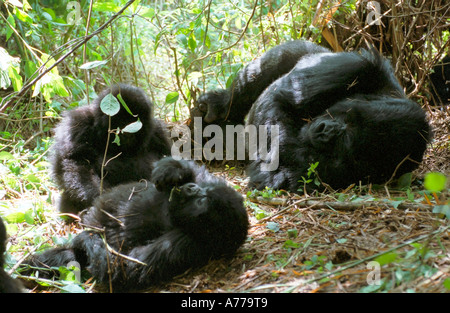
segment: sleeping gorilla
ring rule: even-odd
[[[198,116],[204,117],[203,123],[208,124],[221,124],[223,121],[230,125],[244,124],[244,119],[254,102],[264,90],[275,80],[292,69],[300,58],[308,54],[327,52],[327,49],[319,46],[307,41],[299,40],[287,42],[272,48],[260,57],[252,61],[239,72],[233,81],[230,88],[213,90],[201,95],[191,113],[192,118]]]
[[[52,156],[51,160],[53,176],[58,188],[62,191],[59,206],[60,211],[66,213],[77,213],[91,205],[93,201],[100,193],[101,170],[107,142],[109,117],[100,110],[101,101],[110,93],[116,97],[119,93],[133,115],[123,108],[111,118],[111,129],[123,128],[139,119],[142,123],[142,127],[137,133],[120,133],[120,145],[113,143],[114,136],[112,136],[108,145],[106,158],[107,164],[104,170],[103,188],[109,188],[122,183],[137,181],[150,178],[153,163],[162,157],[170,154],[170,145],[162,123],[153,118],[153,105],[142,90],[136,87],[123,84],[119,84],[105,90],[89,106],[85,106],[66,112],[62,121],[55,130],[55,141],[52,147]]]
[[[320,180],[334,188],[344,188],[353,183],[382,183],[388,181],[395,174],[399,176],[416,168],[421,161],[431,134],[430,128],[423,111],[417,104],[407,99],[394,74],[390,64],[375,51],[361,51],[363,52],[323,53],[308,56],[300,60],[292,71],[276,81],[259,97],[249,113],[248,124],[258,125],[279,125],[279,147],[273,147],[266,157],[256,153],[250,158],[254,161],[247,167],[251,186],[261,189],[267,186],[276,189],[285,189],[295,192],[303,186],[302,177],[307,177],[307,171],[312,163],[318,162],[317,174]],[[278,156],[279,166],[275,171],[263,171],[261,166],[274,162]]]
[[[190,268],[197,268],[206,264],[209,260],[232,255],[243,243],[247,237],[248,220],[241,195],[223,180],[208,173],[204,167],[198,167],[192,162],[183,160],[178,161],[168,157],[157,162],[152,174],[151,182],[130,183],[118,186],[97,198],[93,206],[83,218],[83,223],[97,230],[86,230],[76,237],[69,246],[56,248],[34,256],[24,263],[40,267],[45,266],[51,267],[65,265],[72,261],[78,261],[82,268],[88,270],[100,283],[111,284],[114,291],[124,291],[139,290],[166,280],[183,273]],[[105,247],[105,240],[109,247]],[[139,260],[139,263],[130,259]]]
[[[6,250],[6,239],[7,233],[2,219],[0,217],[0,293],[20,293],[24,291],[24,290],[20,282],[10,277],[4,270],[4,253]]]

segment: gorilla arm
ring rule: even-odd
[[[91,204],[92,199],[96,197],[100,192],[100,177],[95,174],[101,165],[101,160],[95,158],[96,144],[95,135],[92,129],[93,117],[87,106],[85,110],[69,111],[61,123],[55,130],[55,142],[52,146],[51,154],[52,162],[52,174],[59,188],[63,190],[61,204],[65,208],[60,208],[62,212],[68,212],[75,213]],[[70,141],[66,136],[71,136]]]
[[[389,94],[396,97],[403,97],[404,94],[397,80],[393,75],[388,62],[375,52],[362,51],[361,53],[324,53],[308,56],[299,61],[294,69],[280,80],[279,85],[276,92],[272,92],[275,101],[279,102],[292,107],[304,118],[315,117],[324,112],[338,101],[357,94]]]

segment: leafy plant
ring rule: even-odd
[[[302,191],[306,193],[307,185],[311,183],[312,183],[317,186],[320,186],[320,181],[317,176],[316,169],[318,167],[319,163],[317,162],[311,164],[307,171],[307,174],[306,179],[303,175],[301,178],[302,183],[303,181],[304,186],[303,190],[299,190],[297,191]]]

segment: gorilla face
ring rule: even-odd
[[[227,117],[228,113],[230,98],[230,91],[222,89],[218,89],[209,92],[200,96],[198,100],[198,107],[200,111],[204,117],[204,122],[209,124],[215,121],[218,122],[225,121]]]
[[[171,196],[171,208],[175,210],[179,210],[181,208],[186,211],[186,215],[191,215],[189,216],[196,217],[208,210],[208,187],[203,188],[198,185],[194,183],[187,183],[178,188],[174,186]]]
[[[319,150],[326,150],[334,147],[334,143],[339,140],[339,139],[346,130],[347,124],[342,120],[324,116],[316,119],[310,124],[304,126],[301,131],[303,135],[305,141],[309,141],[313,147]]]

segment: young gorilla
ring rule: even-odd
[[[20,293],[24,291],[22,284],[18,281],[10,277],[4,270],[4,253],[6,250],[6,243],[7,233],[2,219],[0,217],[0,293]]]
[[[34,256],[25,263],[40,267],[66,265],[71,261],[77,261],[102,283],[113,285],[113,291],[124,291],[139,290],[166,280],[183,273],[190,268],[197,268],[206,264],[209,260],[232,255],[243,243],[247,237],[248,220],[242,197],[223,180],[208,173],[205,168],[184,160],[178,161],[168,157],[157,162],[150,182],[132,183],[118,186],[99,197],[83,219],[83,223],[96,229],[104,229],[104,232],[86,230],[77,236],[68,247],[55,248]],[[145,264],[125,258],[124,254]],[[105,241],[116,253],[105,247]]]
[[[423,111],[417,104],[407,99],[394,74],[390,64],[375,51],[364,51],[360,53],[352,52],[315,54],[301,59],[290,73],[277,80],[256,101],[249,114],[248,124],[258,125],[279,125],[279,146],[272,147],[267,157],[256,153],[252,156],[253,161],[248,168],[251,186],[261,189],[266,186],[276,189],[285,189],[295,192],[304,186],[302,177],[307,177],[307,171],[312,163],[319,162],[317,172],[320,180],[334,188],[344,188],[353,183],[385,183],[394,175],[399,176],[416,168],[421,161],[431,134],[430,128]],[[273,171],[264,171],[261,166],[278,162],[279,167]]]
[[[319,46],[307,41],[299,40],[285,42],[270,49],[260,57],[252,61],[239,72],[228,89],[219,89],[210,91],[200,96],[197,102],[191,113],[191,117],[202,116],[205,124],[221,124],[223,121],[230,125],[244,124],[244,120],[252,105],[262,92],[274,81],[292,69],[298,61],[298,60],[306,55],[329,51],[327,49]]]
[[[61,123],[55,128],[55,140],[52,146],[52,173],[58,188],[62,191],[59,206],[60,211],[66,213],[77,213],[92,205],[93,201],[100,193],[101,170],[105,152],[107,148],[106,163],[104,170],[103,188],[109,188],[124,183],[150,178],[153,163],[166,155],[170,155],[170,144],[162,123],[153,117],[153,105],[142,90],[136,87],[120,84],[104,90],[91,105],[82,107],[66,112]],[[137,133],[120,133],[120,145],[112,142],[115,136],[111,135],[110,141],[107,146],[107,140],[109,125],[109,116],[103,113],[100,108],[101,101],[110,93],[116,97],[119,93],[133,115],[122,107],[118,113],[111,118],[111,129],[123,128],[139,119],[142,123],[142,127]]]

